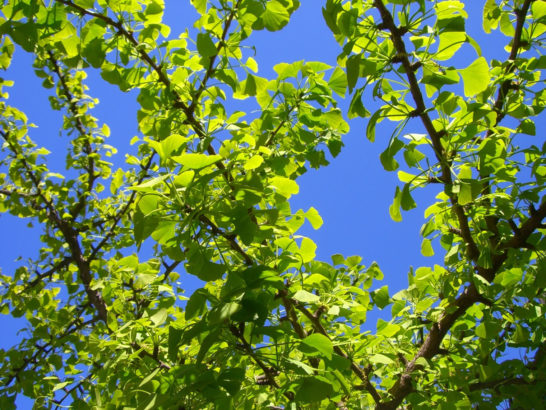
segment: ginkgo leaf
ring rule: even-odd
[[[246,161],[243,167],[248,171],[251,170],[258,168],[264,161],[263,157],[260,155],[255,155]]]
[[[267,2],[266,8],[265,12],[261,16],[266,29],[270,31],[277,31],[284,27],[289,21],[290,15],[285,5],[284,5],[279,1],[273,0]]]
[[[346,93],[348,87],[347,76],[343,70],[338,67],[333,72],[328,82],[328,86],[335,92],[339,95],[343,97]]]
[[[333,345],[331,340],[327,337],[321,334],[316,333],[309,336],[302,340],[300,345],[300,349],[303,348],[302,352],[309,354],[319,354],[330,359],[332,358],[333,350]]]
[[[301,302],[306,303],[315,303],[319,301],[320,300],[319,296],[313,294],[307,291],[303,290],[298,290],[293,296],[294,299]]]
[[[172,157],[173,160],[178,163],[183,165],[186,169],[201,169],[222,160],[222,157],[219,155],[210,155],[199,153],[188,153]]]
[[[216,55],[217,49],[209,34],[207,33],[198,33],[196,43],[199,54],[204,57],[210,57]]]
[[[299,186],[295,181],[285,177],[276,176],[276,177],[271,178],[270,183],[272,187],[274,187],[279,194],[287,198],[291,197],[290,196],[299,192]]]
[[[322,218],[318,212],[314,207],[311,207],[305,214],[305,216],[310,223],[314,229],[318,229],[322,226],[323,222]]]
[[[467,67],[467,68],[459,70],[464,84],[464,92],[465,96],[470,97],[475,95],[485,90],[489,86],[489,82],[491,78],[489,71],[489,67],[484,57],[480,57]]]

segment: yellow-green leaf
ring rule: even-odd
[[[464,92],[465,96],[470,97],[475,95],[487,89],[490,79],[489,67],[484,57],[480,57],[467,67],[467,68],[459,70],[464,83]]]
[[[201,169],[205,167],[209,166],[221,160],[223,158],[219,155],[210,155],[199,153],[189,153],[176,156],[172,157],[173,160],[178,163],[183,165],[186,169]]]
[[[245,170],[252,170],[258,168],[264,161],[263,157],[259,155],[255,155],[245,162],[244,166],[243,166]]]
[[[276,191],[281,195],[287,198],[294,194],[296,194],[299,192],[299,188],[298,184],[294,181],[288,178],[284,177],[277,176],[270,179],[270,185],[275,188]]]
[[[305,216],[310,223],[314,229],[318,229],[322,226],[323,222],[322,218],[314,207],[311,207],[305,214]]]
[[[434,251],[430,240],[429,239],[425,239],[422,241],[421,248],[421,252],[423,256],[428,257],[432,256],[434,255]]]

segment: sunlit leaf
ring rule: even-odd
[[[489,67],[484,57],[480,57],[467,67],[467,68],[459,70],[464,83],[464,94],[468,97],[473,96],[485,90],[489,85],[490,78]]]

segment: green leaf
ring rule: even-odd
[[[465,32],[455,31],[447,31],[440,34],[439,37],[440,42],[439,43],[438,51],[435,55],[435,59],[441,61],[448,60],[454,56],[454,55],[461,47],[467,40],[467,36]]]
[[[303,303],[317,303],[320,299],[320,297],[307,291],[303,290],[299,290],[293,295],[293,299]]]
[[[535,20],[538,20],[545,16],[546,16],[546,2],[544,1],[536,1],[532,2],[531,7],[532,15]]]
[[[501,281],[500,282],[502,286],[506,288],[514,285],[521,281],[522,277],[523,277],[523,273],[522,269],[518,268],[513,268],[503,272],[500,276],[501,277]],[[494,282],[497,282],[496,278]]]
[[[167,175],[163,175],[150,179],[143,183],[130,187],[129,189],[142,192],[155,192],[154,188],[155,186],[160,184],[170,176],[169,174],[165,174]],[[142,198],[146,198],[150,199],[156,196],[148,195],[147,195]]]
[[[263,157],[260,155],[254,155],[244,163],[244,169],[248,171],[258,168],[259,168],[264,161]]]
[[[316,370],[314,368],[299,360],[288,358],[288,362],[296,366],[301,369],[308,375],[313,375]]]
[[[341,6],[341,1],[335,0],[328,0],[326,3],[326,7],[322,8],[322,14],[325,21],[327,25],[333,33],[335,35],[340,34],[340,31],[338,27],[337,22],[338,14],[343,11],[342,4]]]
[[[95,6],[94,5],[95,0],[75,0],[74,3],[84,8],[91,9]]]
[[[237,394],[240,390],[245,377],[245,369],[239,368],[227,368],[220,373],[217,380],[218,384],[224,388],[229,394],[233,396]]]
[[[321,401],[333,394],[333,387],[327,379],[319,376],[307,377],[303,378],[298,381],[298,387],[296,391],[295,400],[298,402],[309,403]]]
[[[423,76],[421,82],[426,85],[427,93],[429,97],[436,91],[441,89],[445,85],[449,85],[456,84],[461,80],[456,70],[452,69],[441,69],[437,66],[433,64],[427,64],[423,66]],[[439,103],[437,101],[437,106]]]
[[[279,1],[275,0],[272,0],[267,2],[266,8],[264,13],[262,14],[261,18],[266,29],[270,31],[277,31],[284,27],[288,23],[290,18],[290,14],[286,6]]]
[[[258,78],[251,74],[248,74],[246,79],[237,87],[237,92],[232,96],[237,99],[244,99],[250,96],[256,96],[257,90],[257,84],[256,79]]]
[[[169,136],[160,143],[161,149],[159,153],[162,159],[166,159],[170,158],[173,153],[181,150],[186,144],[189,139],[178,134],[172,134]]]
[[[528,119],[524,119],[520,124],[518,127],[518,132],[533,136],[537,135],[536,134],[536,128],[535,124],[532,120]]]
[[[198,353],[196,359],[197,364],[201,364],[206,354],[214,344],[214,343],[218,342],[219,329],[214,327],[203,340],[200,345],[200,348]]]
[[[187,171],[182,172],[178,175],[173,178],[173,183],[177,186],[188,187],[191,183],[192,182],[195,175],[195,171],[191,170]]]
[[[194,7],[199,14],[205,14],[207,10],[207,0],[191,0],[191,2]]]
[[[167,309],[161,308],[163,309],[158,310],[155,314],[150,317],[150,319],[154,324],[155,326],[159,326],[163,324],[166,320],[168,315],[168,313]]]
[[[219,306],[215,308],[210,312],[208,317],[209,323],[213,325],[228,321],[234,314],[241,310],[242,306],[240,303],[234,302],[229,302]]]
[[[327,368],[329,369],[333,369],[341,371],[345,371],[350,369],[351,365],[351,361],[348,359],[337,354],[333,354],[331,359],[325,359],[325,363]]]
[[[331,359],[333,352],[333,345],[330,339],[322,334],[315,333],[309,336],[308,336],[300,342],[300,350],[301,350],[308,355],[319,355]]]
[[[160,220],[151,235],[154,240],[163,245],[167,245],[174,237],[176,233],[175,234],[176,227],[178,223],[177,221],[164,220]]]
[[[221,278],[226,271],[226,266],[223,264],[217,264],[212,262],[204,255],[200,249],[195,250],[197,251],[192,252],[186,265],[186,269],[188,273],[195,275],[201,279],[208,282],[217,280]]]
[[[154,370],[142,380],[138,387],[142,387],[146,385],[149,382],[154,379],[154,377],[158,374],[161,369],[158,367]]]
[[[306,219],[307,219],[315,230],[320,228],[323,224],[323,220],[316,209],[312,206],[305,214]]]
[[[315,258],[316,253],[315,253],[317,246],[312,240],[306,237],[304,237],[301,243],[299,252],[302,258],[303,263],[305,263],[309,262]]]
[[[401,328],[400,325],[398,325],[394,323],[388,323],[381,319],[378,319],[377,330],[377,334],[389,338],[393,336],[399,332]]]
[[[486,33],[490,33],[492,29],[496,28],[498,20],[500,17],[500,9],[497,5],[495,0],[486,0],[484,5],[483,16],[483,28]]]
[[[489,71],[489,67],[484,57],[480,57],[464,69],[458,70],[464,82],[464,92],[465,96],[470,97],[482,92],[488,88],[491,77]]]
[[[348,11],[344,11],[339,15],[338,20],[338,26],[342,34],[349,38],[352,35],[356,28],[357,24],[358,12],[356,9],[353,9]]]
[[[204,168],[222,160],[222,157],[219,155],[210,155],[199,153],[188,153],[178,156],[173,156],[172,159],[176,162],[183,165],[187,169],[193,169],[195,170]]]
[[[197,49],[200,55],[206,58],[211,57],[217,54],[217,49],[213,41],[208,33],[198,33],[196,43]]]
[[[332,73],[328,81],[328,85],[330,89],[339,95],[339,96],[344,97],[346,93],[348,85],[347,81],[347,77],[345,73],[341,68],[337,67]]]
[[[177,359],[178,353],[178,349],[181,339],[184,330],[171,325],[169,326],[168,345],[168,356],[170,361],[175,362]]]
[[[493,338],[499,334],[500,327],[490,319],[486,319],[479,324],[475,329],[475,333],[479,338],[488,340]]]
[[[205,312],[207,308],[206,303],[208,292],[203,288],[194,291],[187,302],[185,310],[185,319],[189,321],[193,318]]]
[[[386,285],[370,293],[374,304],[381,309],[382,309],[387,306],[391,303],[388,291],[388,286]]]
[[[428,239],[423,239],[421,246],[421,252],[423,256],[427,257],[434,256],[434,251],[430,240]]]
[[[73,383],[72,381],[64,381],[66,382],[57,383],[59,384],[54,385],[52,391],[54,392],[58,390],[62,389],[67,386]]]
[[[395,363],[394,360],[387,356],[383,354],[375,354],[370,357],[370,362],[372,363],[376,363],[386,365],[391,365]]]
[[[105,45],[102,39],[96,38],[86,44],[83,50],[83,55],[87,60],[92,67],[96,68],[100,68],[104,62],[106,56]]]
[[[382,110],[378,110],[373,113],[368,121],[368,122],[366,130],[366,136],[369,141],[374,142],[375,140],[375,132],[376,124],[381,121],[382,121],[383,117],[383,112]]]
[[[402,215],[401,217],[400,207],[402,195],[402,191],[397,187],[396,186],[395,194],[393,202],[390,206],[389,209],[389,213],[391,217],[392,220],[398,222],[402,221]]]
[[[525,328],[519,324],[516,324],[516,330],[513,335],[511,340],[515,343],[519,344],[520,343],[524,343],[529,341],[529,331]]]
[[[153,215],[147,216],[139,211],[133,212],[133,231],[135,240],[138,246],[147,238],[152,234],[159,222],[159,218]]]
[[[364,89],[363,87],[355,92],[351,101],[348,113],[348,116],[350,119],[358,117],[368,117],[370,114],[368,110],[364,106],[362,102],[362,96]]]
[[[347,78],[347,82],[350,94],[353,90],[358,80],[360,69],[360,62],[361,58],[360,55],[351,55],[347,60],[346,64]]]
[[[467,183],[462,183],[458,185],[459,190],[457,198],[457,202],[461,205],[465,205],[472,202],[472,192],[471,185]]]
[[[385,170],[389,171],[393,171],[397,169],[399,165],[397,161],[393,158],[398,152],[405,144],[401,140],[397,138],[393,138],[390,143],[387,149],[380,155],[380,159],[383,166]]]
[[[402,191],[400,203],[401,204],[401,208],[406,211],[416,208],[417,206],[411,195],[410,190],[410,184],[406,183]]]
[[[332,261],[334,266],[341,265],[345,263],[345,258],[340,254],[335,254],[331,256]]]
[[[37,42],[38,38],[38,32],[36,26],[33,22],[29,22],[24,24],[17,23],[12,25],[11,36],[14,42],[21,46],[25,51],[30,52],[34,52],[34,47]]]
[[[270,184],[278,193],[286,198],[290,198],[293,194],[297,194],[299,191],[299,186],[295,181],[285,177],[276,176],[270,179]]]
[[[500,23],[500,29],[503,34],[508,37],[513,37],[515,32],[515,29],[513,25],[512,20],[509,14],[507,13],[503,13],[501,14]]]

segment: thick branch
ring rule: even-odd
[[[382,404],[377,408],[384,409],[395,409],[400,405],[403,400],[412,390],[411,374],[420,367],[415,362],[421,357],[431,359],[439,352],[440,346],[443,339],[456,320],[464,314],[469,307],[478,302],[482,302],[483,299],[472,283],[456,300],[453,305],[453,312],[444,314],[439,321],[433,325],[423,344],[418,352],[405,368],[403,373],[395,384],[389,391],[392,397],[390,401]],[[491,281],[495,276],[508,256],[508,249],[517,249],[523,247],[531,234],[540,226],[543,219],[546,218],[546,201],[545,199],[539,209],[534,211],[531,215],[521,226],[518,231],[514,236],[501,246],[505,251],[501,254],[495,257],[493,261],[493,268],[484,271],[484,277]],[[446,312],[452,311],[452,309],[447,308]]]
[[[442,174],[441,179],[447,188],[452,185],[451,166],[441,142],[444,131],[437,131],[434,126],[432,120],[429,115],[413,66],[408,57],[408,54],[402,37],[403,33],[396,25],[391,14],[386,7],[382,0],[374,0],[374,5],[380,13],[383,22],[382,24],[391,34],[390,36],[397,53],[397,59],[403,66],[408,81],[411,94],[416,106],[416,111],[431,139],[433,148],[442,170]],[[463,208],[458,203],[456,195],[449,191],[451,203],[461,229],[462,237],[468,248],[469,257],[472,261],[476,262],[480,254],[472,236],[467,217]]]
[[[440,350],[440,346],[443,339],[456,320],[465,313],[467,309],[479,300],[480,296],[472,283],[455,301],[453,305],[454,311],[451,313],[445,313],[440,320],[432,325],[430,331],[420,349],[411,361],[406,365],[404,370],[394,385],[389,391],[389,395],[392,397],[389,401],[378,404],[376,408],[383,410],[391,410],[398,409],[405,397],[413,391],[413,386],[411,378],[414,371],[422,367],[417,364],[417,360],[422,357],[426,359],[432,359]]]

